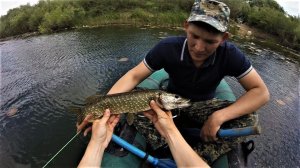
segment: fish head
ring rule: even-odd
[[[157,101],[156,101],[160,107],[166,109],[166,110],[170,110],[174,109],[181,108],[189,107],[191,105],[190,100],[182,97],[176,94],[169,93],[165,92],[160,92],[158,96]]]

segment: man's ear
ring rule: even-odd
[[[186,19],[183,24],[184,30],[186,31],[189,25],[189,24]]]
[[[221,44],[222,43],[226,40],[229,39],[229,34],[230,33],[226,32],[223,34],[222,40]]]

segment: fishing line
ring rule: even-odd
[[[63,147],[49,160],[43,167],[44,168],[59,154],[67,145],[73,141],[73,139],[74,139],[82,132],[80,131],[76,133]]]

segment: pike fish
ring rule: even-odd
[[[160,90],[141,90],[137,91],[107,95],[98,95],[92,96],[86,99],[86,103],[84,107],[80,108],[71,108],[71,111],[78,113],[78,120],[79,124],[88,114],[93,116],[89,122],[93,122],[94,120],[102,117],[105,110],[110,109],[111,114],[120,114],[125,113],[134,114],[140,112],[147,111],[151,109],[149,104],[151,100],[154,100],[162,109],[166,110],[170,110],[188,107],[191,105],[190,100],[179,96],[175,94],[170,93]],[[127,119],[129,124],[132,124],[133,119]],[[127,116],[133,117],[131,114]]]

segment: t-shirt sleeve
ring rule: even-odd
[[[165,50],[166,52],[166,47],[163,41],[161,41],[149,51],[143,61],[146,67],[153,72],[154,71],[162,69],[164,64],[164,56],[166,56]]]
[[[232,76],[233,76],[238,79],[240,79],[247,75],[253,68],[249,60],[237,47],[233,46],[232,48],[231,46],[227,53],[228,60],[227,62],[226,69],[228,70],[227,75]]]

